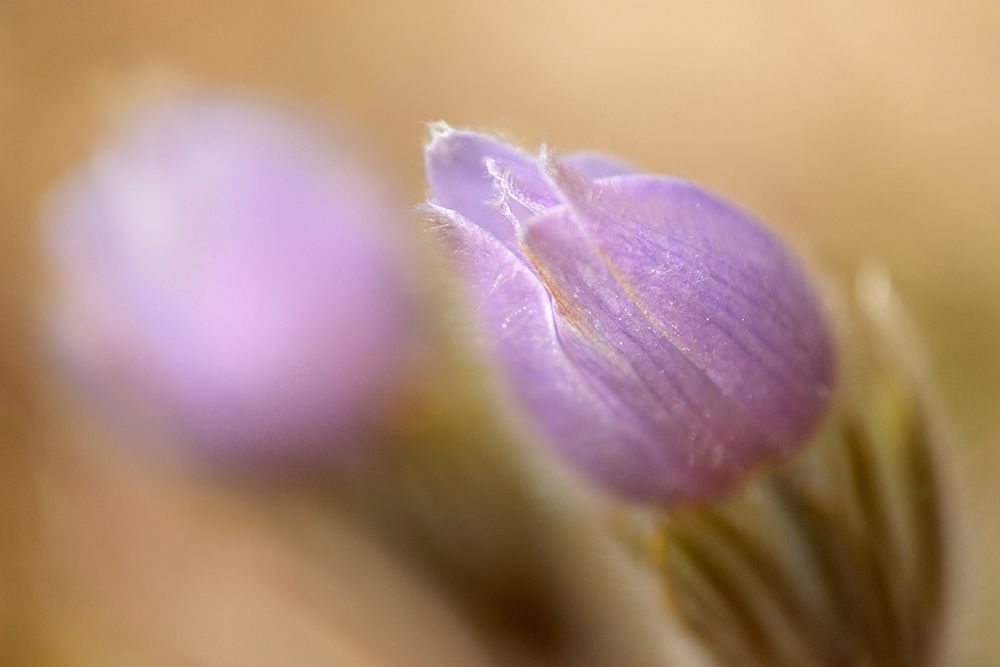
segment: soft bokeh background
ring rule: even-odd
[[[414,203],[423,195],[420,148],[428,120],[497,130],[526,143],[604,149],[650,169],[688,177],[729,195],[783,231],[846,287],[859,263],[874,258],[887,266],[923,329],[955,435],[955,452],[974,537],[965,571],[978,593],[963,635],[984,666],[1000,661],[992,620],[1000,609],[1000,581],[988,566],[1000,548],[994,508],[1000,500],[1000,414],[995,408],[1000,366],[1000,5],[987,0],[866,3],[710,0],[702,2],[414,2],[229,1],[0,0],[0,323],[0,492],[7,536],[38,548],[17,551],[49,593],[59,591],[65,652],[85,656],[79,664],[171,664],[195,644],[194,664],[240,664],[239,655],[266,647],[301,660],[366,655],[371,664],[414,664],[419,637],[400,638],[401,653],[372,648],[400,589],[363,591],[356,576],[331,577],[329,564],[303,561],[241,504],[186,481],[168,480],[66,445],[88,434],[53,426],[34,327],[42,278],[35,245],[38,199],[57,177],[85,155],[99,134],[133,96],[194,83],[234,85],[293,100],[360,129],[394,169]],[[41,594],[14,557],[5,559],[10,595],[1,595],[0,618],[15,643],[31,625],[17,602]],[[463,622],[417,590],[429,621],[472,655]],[[262,642],[277,617],[287,628]],[[323,597],[324,587],[355,592]],[[344,601],[368,599],[370,610]],[[175,637],[146,642],[145,633]],[[240,608],[225,605],[234,590]],[[342,619],[332,633],[326,618]]]

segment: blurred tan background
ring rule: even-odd
[[[884,262],[923,328],[952,424],[976,542],[968,572],[980,590],[966,638],[985,657],[1000,589],[985,567],[1000,551],[1000,530],[991,509],[1000,501],[1000,414],[995,405],[1000,373],[1000,6],[991,1],[855,2],[709,0],[696,2],[593,1],[421,2],[222,1],[0,0],[0,323],[0,437],[4,438],[0,487],[8,520],[32,541],[35,499],[68,505],[107,531],[102,538],[56,529],[50,548],[72,551],[97,539],[113,545],[121,562],[139,563],[133,571],[99,572],[100,549],[55,569],[78,587],[73,615],[85,611],[107,585],[159,571],[149,551],[190,559],[192,550],[176,542],[264,540],[248,518],[237,521],[236,536],[219,537],[199,509],[201,529],[190,528],[189,489],[182,482],[153,485],[118,474],[115,463],[61,463],[82,475],[43,472],[53,430],[47,428],[34,322],[41,277],[35,242],[38,198],[62,172],[81,159],[123,102],[147,89],[184,83],[233,85],[291,99],[360,129],[397,173],[410,201],[423,197],[420,147],[428,120],[498,130],[525,143],[607,150],[651,170],[692,178],[731,196],[794,240],[846,287],[859,263],[871,258]],[[245,624],[220,608],[195,624],[167,603],[169,589],[124,595],[112,604],[141,610],[147,593],[184,632],[217,623],[223,636],[244,637],[265,616],[249,608]],[[142,536],[117,508],[139,496],[176,520],[173,537]],[[257,605],[282,602],[298,609],[275,581],[219,566],[234,587],[255,586]],[[323,643],[319,612],[303,611],[287,641]],[[32,596],[18,569],[7,568],[11,586]],[[205,652],[193,664],[230,664]],[[114,663],[95,658],[80,664],[135,664],[121,657]],[[448,617],[449,631],[462,634],[461,621]],[[6,621],[24,617],[8,605]]]

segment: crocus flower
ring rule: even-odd
[[[731,488],[755,466],[794,451],[813,430],[826,405],[833,374],[831,342],[818,299],[800,265],[779,239],[734,205],[693,184],[668,177],[636,173],[618,161],[591,152],[556,157],[543,150],[537,159],[493,137],[441,125],[434,126],[425,156],[430,195],[426,209],[442,232],[468,280],[484,330],[513,395],[545,436],[572,463],[612,491],[632,499],[665,503],[713,497]]]
[[[132,423],[166,428],[170,442],[185,442],[204,457],[242,464],[280,464],[336,457],[362,423],[372,416],[396,376],[407,337],[407,307],[396,244],[398,218],[381,179],[354,153],[299,115],[242,99],[208,95],[148,109],[134,118],[90,162],[56,191],[47,210],[47,246],[56,274],[56,295],[51,319],[57,351],[80,382],[110,411]]]

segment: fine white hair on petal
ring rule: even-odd
[[[425,149],[430,147],[439,139],[448,136],[457,130],[443,120],[429,122],[427,125],[428,135],[424,145]]]

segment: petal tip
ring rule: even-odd
[[[550,150],[547,145],[542,144],[539,149],[538,162],[542,176],[563,203],[572,206],[584,200],[591,187],[591,183],[586,176],[564,160],[556,153]]]
[[[415,206],[413,210],[415,214],[428,220],[436,223],[449,222],[453,220],[456,214],[453,210],[437,204],[432,201],[425,201]]]
[[[455,128],[445,121],[438,120],[427,123],[427,137],[424,143],[424,149],[429,150],[438,142],[457,132]]]

